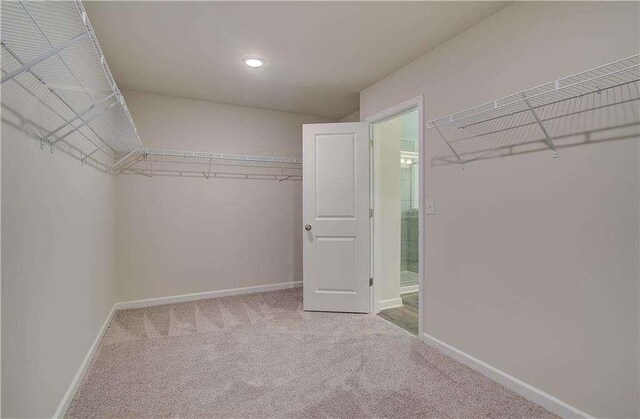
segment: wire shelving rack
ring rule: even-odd
[[[231,154],[154,149],[146,148],[143,152],[135,153],[118,163],[115,174],[140,175],[149,177],[158,176],[168,176],[201,177],[205,179],[218,178],[230,178],[259,179],[285,181],[302,179],[302,159]]]
[[[110,171],[114,161],[122,155],[143,148],[131,115],[111,73],[81,1],[12,1],[2,3],[1,36],[2,103],[3,119],[41,138],[41,147],[58,148],[87,163],[106,172]]]
[[[2,119],[40,138],[41,148],[60,149],[86,164],[113,175],[167,176],[172,175],[210,178],[227,177],[286,180],[301,180],[303,163],[300,159],[215,153],[150,149],[143,146],[133,119],[115,82],[83,6],[79,0],[60,1],[2,1],[1,31]],[[517,154],[519,150],[533,150],[539,145],[552,150],[554,157],[558,156],[558,143],[569,137],[614,128],[640,125],[640,54],[560,79],[460,112],[428,122],[427,127],[436,131],[454,155],[440,159],[445,163],[464,164],[495,152]]]
[[[86,164],[112,175],[177,176],[213,178],[234,177],[259,179],[300,180],[302,175],[301,159],[199,152],[150,149],[143,146],[133,119],[113,77],[86,12],[80,0],[58,1],[7,1],[1,3],[1,72],[2,120],[40,139],[40,148],[51,150],[58,149]]]
[[[500,99],[428,122],[427,128],[434,130],[444,141],[453,155],[443,159],[444,163],[458,163],[464,168],[465,163],[499,151],[502,155],[535,150],[538,144],[551,150],[554,157],[558,156],[558,142],[568,138],[610,129],[640,125],[640,55],[635,55],[602,66],[547,83]]]

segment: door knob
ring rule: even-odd
[[[305,230],[307,231],[311,231],[312,227],[310,224],[306,224],[305,226]]]

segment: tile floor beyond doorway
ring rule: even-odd
[[[418,285],[418,273],[410,271],[401,271],[401,287],[411,286]]]
[[[403,302],[403,306],[380,311],[379,316],[417,336],[418,334],[418,321],[419,303],[418,292],[402,294],[401,297]]]

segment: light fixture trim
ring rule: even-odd
[[[251,68],[259,68],[264,66],[265,62],[266,61],[262,58],[257,56],[248,56],[243,59],[244,64],[247,66]]]

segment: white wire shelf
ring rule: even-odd
[[[142,144],[130,113],[113,77],[83,6],[79,0],[65,1],[5,1],[1,3],[1,68],[2,119],[40,139],[41,148],[59,149],[86,164],[112,175],[175,176],[215,178],[236,178],[288,180],[300,180],[302,176],[302,163],[301,159],[153,149],[147,149]]]
[[[81,1],[3,1],[1,5],[1,21],[2,119],[41,139],[41,147],[58,148],[89,164],[106,172],[110,172],[115,161],[123,155],[143,148],[131,115],[110,71]]]
[[[427,128],[434,129],[446,143],[453,155],[439,159],[442,164],[460,163],[463,167],[466,162],[501,155],[516,154],[540,149],[539,144],[552,151],[554,157],[558,157],[558,148],[571,138],[575,146],[575,137],[582,135],[584,139],[583,143],[590,142],[590,135],[604,131],[627,127],[637,127],[640,123],[640,54],[630,57],[545,84],[460,112],[428,122]]]
[[[116,163],[115,174],[140,175],[149,177],[162,176],[200,177],[205,179],[218,178],[229,178],[258,179],[284,181],[298,181],[302,179],[302,159],[231,154],[153,149],[148,148],[134,153]]]

